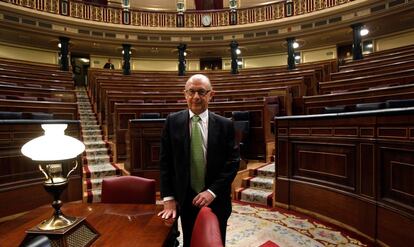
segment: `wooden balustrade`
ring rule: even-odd
[[[44,12],[50,13],[67,15],[74,18],[114,24],[129,25],[129,23],[124,23],[122,20],[123,9],[118,7],[106,6],[102,6],[77,0],[69,0],[69,9],[67,14],[61,11],[61,0],[1,0],[9,3]],[[237,24],[242,25],[261,22],[273,21],[286,17],[285,8],[285,1],[281,1],[262,6],[258,6],[249,8],[242,8],[237,10]],[[145,27],[172,28],[176,28],[176,24],[177,12],[149,11],[130,9],[131,20],[130,25]],[[230,25],[229,9],[209,11],[184,11],[184,27],[189,28],[200,28],[204,26],[201,21],[203,14],[208,14],[212,16],[212,20],[211,27],[228,26]],[[301,15],[333,7],[351,2],[353,0],[343,0],[339,1],[325,0],[293,0],[293,10],[292,15]]]

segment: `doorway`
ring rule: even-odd
[[[200,70],[222,70],[222,58],[220,57],[211,57],[207,58],[200,58]]]
[[[75,84],[75,86],[86,86],[88,80],[87,76],[88,74],[88,70],[90,66],[90,58],[88,54],[82,54],[72,53],[71,56],[71,63],[73,75],[73,79]]]

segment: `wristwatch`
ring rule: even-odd
[[[201,19],[203,26],[210,26],[211,24],[211,15],[207,14],[206,14],[202,16],[202,21]]]

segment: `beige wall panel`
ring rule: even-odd
[[[256,68],[273,66],[277,66],[286,65],[287,63],[287,55],[283,54],[274,54],[272,55],[261,56],[247,57],[243,57],[244,63],[244,65],[243,63],[244,68]]]
[[[231,58],[222,58],[222,70],[226,70],[230,71],[231,69]]]
[[[163,59],[165,60],[159,59],[160,60],[152,59],[134,59],[130,69],[135,70],[148,71],[152,70],[161,71],[177,71],[178,69],[178,62],[177,60],[169,59],[171,60]]]
[[[52,64],[58,64],[58,56],[57,51],[46,50],[33,48],[31,47],[17,46],[5,43],[0,43],[0,57],[4,58],[15,59],[33,62]]]
[[[402,34],[390,37],[382,38],[375,40],[376,47],[376,51],[386,50],[389,49],[403,46],[412,45],[414,44],[414,31],[413,31]]]
[[[188,59],[186,60],[187,64],[187,70],[190,71],[196,71],[200,70],[200,63],[199,59]]]
[[[336,47],[328,47],[330,48],[326,48],[314,50],[303,50],[301,53],[301,63],[313,62],[318,61],[327,60],[336,58],[337,50],[336,52]]]

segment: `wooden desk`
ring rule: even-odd
[[[156,215],[162,208],[156,205],[132,204],[106,204],[100,203],[90,204],[75,202],[63,204],[62,209],[63,213],[68,216],[86,217],[87,222],[100,233],[99,238],[91,246],[143,246],[147,247],[164,246],[167,244],[171,237],[173,221],[171,220],[165,221]],[[29,212],[15,219],[0,223],[0,242],[2,247],[11,246],[18,246],[23,240],[25,236],[25,231],[35,226],[43,220],[49,218],[53,212],[53,208],[49,205],[45,205]]]

